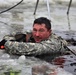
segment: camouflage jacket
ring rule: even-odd
[[[52,53],[56,53],[61,52],[62,53],[66,51],[66,48],[64,46],[66,42],[64,42],[66,41],[62,39],[56,35],[52,33],[48,39],[40,42],[40,43],[29,42],[25,42],[21,41],[22,42],[12,41],[8,40],[5,44],[5,48],[8,53],[12,54],[25,55],[35,55],[33,56],[44,54]],[[14,37],[13,36],[13,38],[14,38]]]

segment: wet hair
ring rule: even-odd
[[[51,24],[50,20],[44,17],[40,17],[40,18],[35,19],[33,25],[34,27],[34,24],[41,24],[39,25],[44,24],[45,24],[45,26],[49,31],[51,28]]]

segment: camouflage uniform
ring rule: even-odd
[[[52,53],[56,53],[61,52],[62,53],[66,51],[66,49],[64,47],[65,41],[61,39],[61,38],[56,35],[52,33],[48,39],[40,42],[41,43],[29,42],[25,42],[21,41],[23,42],[12,41],[8,40],[5,44],[5,48],[8,53],[13,54],[26,55],[35,55],[33,56],[44,54]],[[14,37],[14,39],[15,39],[15,38]]]

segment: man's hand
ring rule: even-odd
[[[5,48],[4,45],[6,41],[4,38],[0,43],[0,49],[4,49]]]

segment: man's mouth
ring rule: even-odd
[[[41,38],[37,37],[36,37],[35,41],[38,42],[42,41],[41,40]]]

